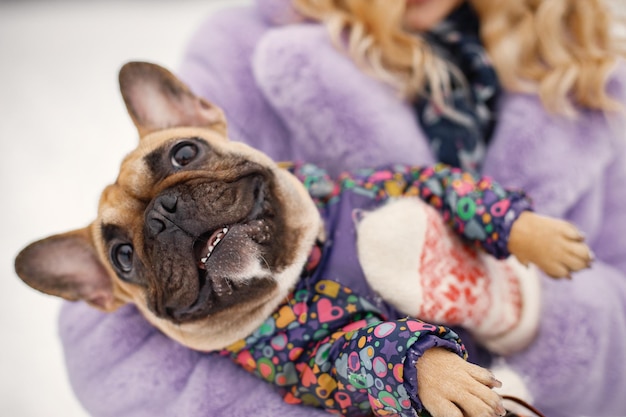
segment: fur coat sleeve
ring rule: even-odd
[[[544,280],[542,329],[535,343],[527,350],[505,361],[519,374],[539,406],[550,416],[599,415],[626,415],[626,367],[626,197],[622,187],[626,180],[626,150],[623,127],[616,128],[602,115],[582,112],[575,122],[546,114],[534,96],[508,95],[503,98],[497,130],[487,156],[485,171],[506,186],[523,188],[535,200],[537,211],[571,220],[585,231],[598,260],[592,269],[575,274],[573,282]],[[223,107],[228,118],[231,138],[252,144],[277,159],[312,161],[333,171],[400,162],[423,165],[435,162],[409,106],[398,100],[390,90],[367,77],[332,46],[323,28],[308,24],[274,27],[253,6],[224,11],[206,20],[190,43],[178,75],[197,93]],[[70,379],[80,401],[93,416],[139,417],[148,416],[224,417],[229,416],[322,416],[327,414],[315,409],[289,406],[265,383],[244,372],[227,359],[184,349],[148,325],[132,306],[106,316],[82,304],[67,304],[61,312],[60,329]],[[620,70],[609,88],[626,104],[625,75]],[[268,4],[285,0],[264,0]]]

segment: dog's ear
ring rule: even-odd
[[[118,307],[121,303],[114,297],[112,281],[105,268],[99,259],[90,237],[88,228],[56,235],[32,243],[21,251],[15,259],[15,270],[18,275],[25,283],[34,288],[45,293],[61,297],[72,301],[83,300],[96,307],[105,311],[111,311]]]
[[[188,126],[201,127],[211,127],[226,135],[226,120],[221,109],[205,100],[194,95],[187,86],[169,71],[159,65],[143,62],[129,62],[122,67],[119,74],[120,89],[128,111],[141,137],[151,132],[167,128]]]

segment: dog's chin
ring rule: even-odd
[[[194,304],[187,309],[176,313],[172,316],[168,317],[168,320],[179,325],[209,320],[216,318],[222,314],[232,310],[233,311],[253,310],[257,308],[259,303],[265,298],[262,294],[270,294],[274,292],[277,286],[274,280],[267,276],[265,277],[257,277],[249,279],[247,283],[237,283],[225,278],[211,278],[207,282],[201,289],[198,298]]]

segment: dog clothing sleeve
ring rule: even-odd
[[[303,183],[320,208],[333,202],[345,189],[380,201],[403,196],[412,196],[419,197],[439,212],[447,224],[463,239],[481,248],[498,259],[504,259],[510,256],[508,249],[508,241],[512,225],[523,211],[532,210],[532,202],[522,190],[507,189],[488,177],[482,177],[440,163],[432,167],[417,167],[399,164],[383,168],[373,169],[364,169],[340,175],[337,181],[332,180],[323,169],[311,164],[293,164],[289,168]]]
[[[426,349],[436,346],[445,347],[465,358],[465,348],[452,330],[410,318],[386,321],[371,303],[334,281],[322,280],[300,286],[287,301],[253,334],[222,352],[249,371],[277,386],[286,402],[319,407],[347,416],[384,415],[417,416],[422,407],[417,392],[416,362]]]

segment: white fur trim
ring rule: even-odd
[[[424,211],[424,203],[416,198],[403,198],[395,200],[391,200],[383,206],[371,212],[365,213],[361,221],[356,225],[358,257],[365,276],[372,289],[401,312],[408,315],[418,316],[423,300],[423,292],[419,277],[420,255],[424,246],[427,216]]]
[[[522,308],[520,320],[517,326],[511,330],[501,335],[496,336],[492,338],[480,340],[492,352],[503,355],[508,355],[520,351],[529,345],[535,337],[538,330],[540,317],[541,290],[540,275],[534,266],[527,267],[523,265],[513,256],[505,260],[514,270],[519,278],[522,297]]]

